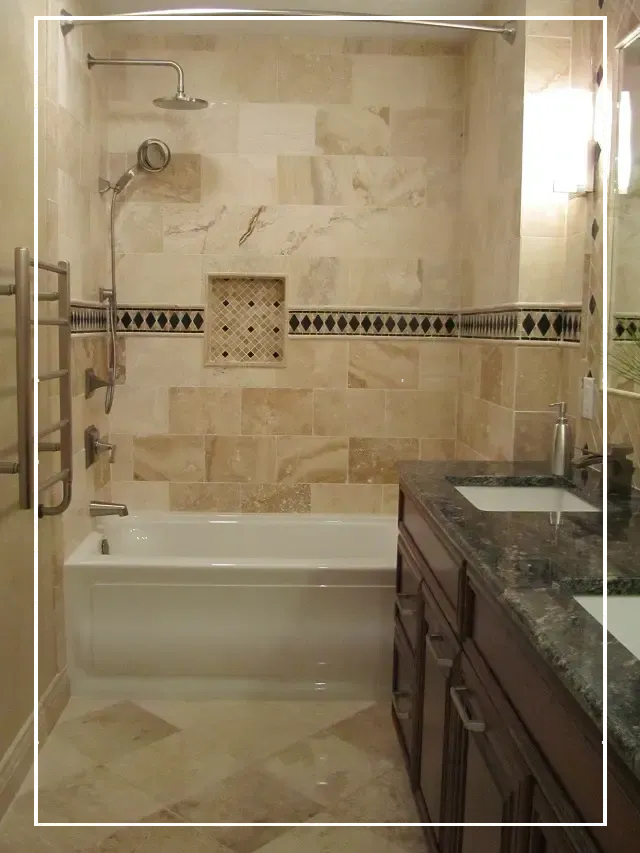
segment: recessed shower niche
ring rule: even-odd
[[[207,282],[206,303],[206,364],[220,366],[275,366],[284,364],[286,328],[285,277],[246,275],[210,275]]]

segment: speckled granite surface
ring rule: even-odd
[[[550,478],[541,463],[406,462],[399,465],[401,485],[427,510],[470,564],[480,573],[509,613],[589,715],[602,728],[603,683],[602,674],[602,626],[575,601],[572,595],[603,592],[602,513],[524,513],[487,512],[477,509],[455,490],[456,485],[501,485],[508,477],[510,485],[558,485],[558,478]],[[608,650],[608,730],[610,744],[640,779],[640,661],[609,635]],[[640,594],[640,496],[626,501],[608,502],[608,594]],[[595,505],[602,505],[600,477],[594,472],[577,472],[573,480],[561,483]]]

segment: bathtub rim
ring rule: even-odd
[[[154,510],[135,512],[123,518],[105,518],[98,522],[99,529],[92,530],[73,550],[64,560],[64,568],[96,567],[137,568],[179,567],[186,569],[278,569],[284,571],[298,570],[331,572],[336,570],[363,571],[395,570],[395,555],[392,561],[381,556],[324,558],[314,557],[276,558],[268,557],[214,560],[199,556],[164,557],[160,555],[149,556],[100,554],[100,541],[109,537],[109,528],[147,523],[154,524],[169,522],[178,526],[189,523],[231,523],[248,522],[255,526],[271,524],[275,521],[290,524],[316,522],[319,526],[335,524],[358,526],[383,525],[394,529],[394,546],[397,535],[397,519],[395,515],[379,514],[257,513],[253,514],[223,513],[173,512]]]

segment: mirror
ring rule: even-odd
[[[640,27],[619,44],[616,53],[617,69],[616,108],[612,138],[614,157],[612,177],[611,254],[609,301],[609,345],[608,378],[609,391],[640,397]]]

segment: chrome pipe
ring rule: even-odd
[[[56,292],[50,293],[44,293],[38,294],[38,301],[48,301],[50,302],[57,301],[60,295]]]
[[[38,452],[59,452],[61,449],[61,444],[58,442],[38,442]]]
[[[0,285],[0,296],[13,296],[16,292],[16,288],[15,283],[11,285]]]
[[[175,69],[178,75],[178,85],[177,89],[178,95],[184,96],[184,73],[182,67],[177,63],[169,60],[155,59],[125,59],[97,58],[87,53],[87,60],[88,68],[91,69],[96,65],[127,66],[150,66],[171,67]]]
[[[0,465],[0,474],[19,474],[19,467],[18,463],[4,463]]]
[[[17,385],[17,425],[19,492],[19,505],[21,509],[30,509],[32,504],[33,446],[33,419],[32,415],[33,403],[31,330],[30,303],[30,253],[28,247],[15,248],[14,258],[16,278],[15,295],[16,359]]]
[[[188,17],[200,18],[215,17],[240,19],[254,16],[279,18],[284,16],[302,18],[327,17],[350,20],[364,19],[365,22],[465,30],[500,34],[510,45],[514,42],[517,30],[515,21],[508,21],[501,25],[462,23],[424,19],[415,20],[408,17],[396,17],[372,16],[365,13],[354,13],[308,10],[218,9],[189,10]],[[185,14],[185,10],[151,10],[119,15],[115,18],[124,20],[141,16],[176,16]],[[60,25],[63,35],[67,35],[75,26],[100,22],[99,17],[91,20],[61,21]],[[63,9],[60,14],[72,18],[71,14]],[[115,19],[106,23],[119,21]]]

